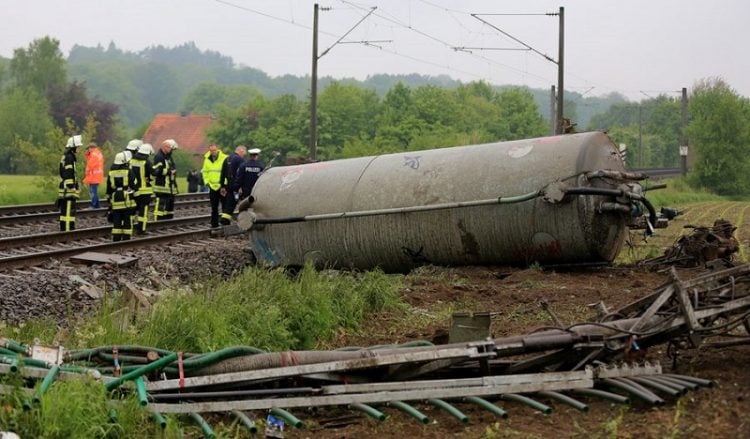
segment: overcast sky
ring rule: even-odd
[[[545,1],[523,0],[400,0],[366,1],[333,0],[317,2],[328,10],[319,12],[320,54],[376,6],[375,10],[346,37],[319,60],[319,76],[364,78],[376,73],[446,75],[466,81],[483,79],[493,84],[523,84],[543,89],[557,83],[557,66],[532,50],[496,50],[526,48],[503,34],[497,28],[556,61],[558,57],[558,17],[542,15],[565,8],[565,89],[593,96],[617,91],[634,100],[691,87],[698,79],[720,76],[742,95],[750,97],[750,57],[746,46],[750,38],[750,0],[640,0],[618,1],[594,0]],[[11,57],[14,48],[27,46],[33,39],[48,35],[59,39],[65,56],[74,44],[87,46],[106,45],[112,40],[118,47],[135,52],[151,45],[175,46],[193,40],[200,49],[218,51],[233,58],[239,64],[260,69],[273,76],[286,74],[303,75],[311,73],[313,0],[28,0],[23,2],[2,0],[4,21],[0,29],[0,56]],[[470,14],[508,14],[512,15],[478,15],[486,24]],[[369,45],[353,43],[357,41],[370,41]]]

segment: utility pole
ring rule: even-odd
[[[309,151],[309,160],[316,161],[317,137],[317,76],[318,52],[318,24],[319,6],[316,2],[314,6],[313,37],[312,58],[311,91],[311,113],[310,128]]]
[[[682,173],[683,175],[687,175],[688,141],[687,135],[688,113],[688,103],[687,88],[683,87],[682,89],[681,116],[681,131],[679,151],[680,152]]]
[[[557,121],[555,104],[556,102],[556,96],[555,85],[551,85],[550,104],[550,121],[551,135],[555,135],[557,131],[556,127],[557,125]]]
[[[557,63],[558,69],[558,87],[557,110],[556,108],[557,116],[557,134],[563,134],[563,126],[564,102],[563,104],[564,80],[564,7],[559,7],[559,50]]]
[[[316,2],[314,6],[313,39],[312,58],[311,91],[311,121],[310,125],[309,158],[314,161],[316,161],[317,143],[317,70],[318,60],[324,56],[335,46],[339,44],[343,44],[342,40],[370,15],[374,13],[377,7],[371,7],[369,12],[363,17],[333,44],[318,55],[318,22],[319,6]],[[370,45],[374,42],[390,42],[390,40],[382,40],[380,41],[356,41],[355,43]],[[324,12],[332,9],[329,7],[323,7]]]
[[[638,142],[639,148],[639,152],[638,167],[643,169],[643,156],[642,131],[642,103],[639,103],[638,109],[639,127],[639,138]]]

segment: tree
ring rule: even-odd
[[[748,99],[740,96],[720,78],[710,78],[701,81],[695,85],[690,99],[689,110],[691,120],[688,127],[688,135],[691,147],[698,153],[693,172],[695,181],[702,186],[724,195],[745,195],[750,193],[750,103]]]
[[[520,88],[508,88],[499,92],[497,96],[497,104],[500,108],[499,116],[503,124],[507,124],[507,131],[503,132],[497,131],[493,132],[498,140],[512,140],[544,136],[548,131],[548,125],[540,114],[531,94],[527,90]]]
[[[333,157],[341,151],[346,141],[359,137],[370,139],[375,135],[375,127],[372,122],[379,110],[380,100],[374,91],[361,88],[355,85],[335,82],[324,89],[318,99],[318,109],[320,121],[319,128],[319,148],[323,157]]]
[[[59,48],[59,41],[47,36],[40,39],[34,40],[27,49],[21,48],[14,49],[14,55],[10,63],[10,76],[16,86],[22,88],[30,88],[36,91],[39,95],[44,96],[50,87],[61,86],[66,82],[67,76],[64,58]]]
[[[32,89],[15,88],[0,99],[0,155],[5,159],[0,161],[0,173],[14,173],[18,172],[31,173],[36,173],[40,171],[31,163],[23,161],[15,151],[21,140],[35,144],[43,144],[46,138],[46,134],[52,129],[53,125],[48,115],[48,108],[46,100],[38,93]],[[44,151],[48,154],[56,155],[58,151]]]
[[[118,109],[116,105],[98,100],[88,98],[85,83],[74,81],[66,84],[52,86],[48,91],[47,95],[49,102],[49,113],[55,123],[59,127],[68,127],[68,120],[72,123],[71,129],[76,132],[80,132],[86,127],[87,119],[92,117],[96,122],[96,136],[92,140],[100,144],[115,140],[116,130],[116,116]]]

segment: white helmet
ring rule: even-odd
[[[172,150],[178,148],[178,146],[177,142],[173,139],[167,139],[162,142],[163,147],[164,146],[169,146]]]
[[[126,150],[134,152],[138,150],[139,147],[143,144],[142,140],[136,139],[132,139],[134,140],[130,140],[126,147]]]
[[[126,162],[129,162],[132,158],[133,157],[133,153],[131,151],[127,150],[122,152],[125,156],[125,157]]]
[[[80,135],[75,135],[73,136],[68,138],[66,146],[66,148],[75,148],[79,146],[82,146],[82,136]]]
[[[152,145],[148,143],[141,144],[138,148],[137,152],[141,154],[150,155],[154,153]]]
[[[261,150],[258,148],[255,148],[248,150],[248,153],[252,155],[253,154],[260,154]]]
[[[113,163],[116,165],[122,165],[126,163],[127,161],[126,155],[124,152],[120,152],[115,155]]]

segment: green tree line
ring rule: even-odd
[[[235,65],[232,59],[217,52],[199,50],[192,42],[172,48],[154,46],[136,53],[121,50],[111,43],[107,48],[75,46],[66,60],[56,39],[44,37],[14,51],[12,59],[0,59],[0,154],[9,159],[0,162],[0,173],[53,173],[65,137],[79,132],[105,146],[105,151],[117,150],[128,138],[140,136],[155,113],[182,111],[213,114],[217,121],[209,132],[210,139],[228,148],[240,143],[280,152],[283,158],[306,157],[309,132],[309,77],[271,77],[254,68]],[[549,133],[549,91],[507,86],[498,87],[482,82],[461,83],[445,76],[401,75],[373,75],[364,81],[320,79],[318,158],[327,159],[540,136]],[[688,133],[690,140],[693,182],[721,193],[746,194],[750,189],[746,168],[750,166],[748,101],[718,77],[698,81],[691,89]],[[670,167],[679,165],[680,103],[675,97],[661,96],[634,103],[615,93],[602,97],[587,97],[575,92],[566,92],[566,115],[581,128],[607,130],[615,142],[628,144],[628,167]]]

